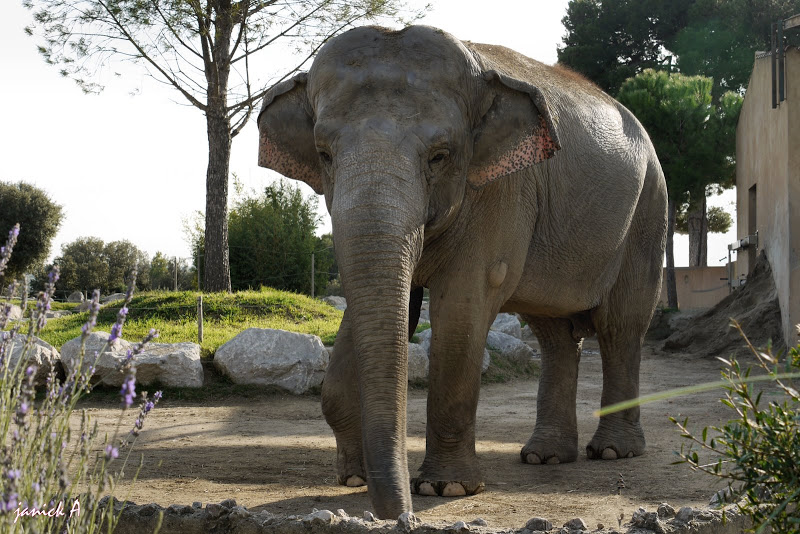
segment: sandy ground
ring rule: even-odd
[[[309,514],[313,508],[339,510],[359,516],[371,508],[365,488],[338,487],[335,480],[335,440],[321,413],[319,398],[271,394],[259,399],[233,398],[209,406],[164,400],[149,418],[134,451],[144,454],[144,465],[135,484],[124,483],[115,494],[140,504],[154,502],[164,505],[218,502],[230,498],[251,509],[290,514]],[[645,456],[619,461],[588,461],[584,452],[574,464],[535,466],[520,464],[519,451],[534,427],[537,384],[535,380],[483,386],[478,412],[478,454],[485,477],[486,491],[476,496],[452,499],[414,496],[414,512],[424,520],[469,521],[481,516],[492,527],[522,527],[530,517],[545,517],[557,525],[578,516],[591,525],[617,526],[621,513],[627,521],[634,510],[643,505],[651,510],[663,501],[675,506],[706,506],[711,495],[722,486],[713,479],[690,471],[686,465],[672,465],[683,440],[667,416],[689,416],[691,428],[722,424],[731,414],[719,401],[721,391],[644,405],[642,415],[648,446]],[[720,363],[713,359],[689,359],[680,355],[662,355],[647,345],[644,351],[641,376],[642,394],[718,379]],[[598,407],[602,385],[599,353],[593,340],[586,340],[582,359],[578,395],[578,416],[581,450],[590,439],[598,422],[591,413]],[[409,396],[409,464],[415,470],[423,460],[426,392],[412,389]],[[113,428],[120,412],[116,409],[92,407],[88,409],[104,428]]]

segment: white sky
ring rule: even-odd
[[[35,40],[25,35],[22,29],[31,22],[30,13],[16,0],[5,1],[0,22],[0,59],[4,72],[0,93],[0,180],[15,182],[21,180],[37,185],[64,207],[65,218],[52,246],[51,258],[59,254],[62,245],[82,236],[97,236],[107,242],[126,238],[151,255],[158,251],[181,257],[190,256],[181,221],[204,207],[207,146],[204,115],[196,108],[184,106],[178,93],[149,79],[141,68],[114,66],[123,76],[108,75],[100,81],[107,87],[99,96],[84,95],[72,80],[61,78],[56,68],[46,65],[37,52]],[[431,0],[433,9],[422,23],[440,27],[461,39],[505,45],[546,63],[556,62],[556,46],[561,43],[567,0],[492,0]],[[259,190],[280,176],[257,166],[257,128],[254,116],[233,143],[231,169],[247,189]],[[726,244],[735,240],[735,224],[727,236],[709,234],[709,265],[725,264],[717,261],[727,255]],[[676,266],[688,264],[688,237],[676,236]],[[733,213],[734,192],[710,199],[709,205],[721,205]],[[321,197],[318,205],[325,220],[321,232],[330,231],[330,223]],[[424,0],[409,0],[410,5],[423,5]],[[303,184],[304,191],[309,195],[312,190]]]

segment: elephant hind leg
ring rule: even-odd
[[[596,329],[602,358],[603,388],[601,403],[603,407],[639,397],[639,376],[642,344],[656,305],[661,285],[662,264],[665,227],[655,223],[653,214],[665,212],[665,196],[657,181],[651,181],[649,189],[645,188],[633,219],[625,252],[618,277],[608,296],[591,314],[592,322]],[[615,459],[642,455],[645,449],[645,438],[640,422],[640,409],[637,407],[601,417],[596,433],[587,446],[587,456],[591,459]]]
[[[533,317],[523,317],[530,325],[539,342],[542,352],[542,369],[537,397],[537,416],[533,434],[521,451],[521,459],[523,463],[534,464],[548,464],[572,462],[577,459],[578,451],[577,445],[578,441],[576,409],[577,379],[582,340],[573,338],[574,326],[570,319]]]
[[[367,483],[363,460],[360,409],[354,350],[350,327],[350,322],[347,311],[345,311],[322,388],[322,410],[328,423],[334,431],[337,445],[337,483],[351,487],[362,486]]]

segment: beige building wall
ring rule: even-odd
[[[675,273],[678,302],[678,306],[681,311],[706,309],[710,308],[729,295],[727,280],[727,266],[714,266],[712,267],[675,267]],[[666,269],[663,274],[659,304],[660,307],[667,307]]]
[[[786,55],[786,98],[776,109],[772,109],[771,57],[756,59],[737,128],[737,234],[739,239],[758,231],[759,236],[758,251],[765,250],[771,265],[780,303],[785,339],[789,346],[796,345],[795,324],[800,323],[800,50],[790,48]],[[740,250],[736,258],[736,278],[746,276],[752,269],[757,250]]]

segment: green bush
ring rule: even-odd
[[[6,276],[11,279],[20,278],[23,274],[32,270],[44,262],[49,254],[51,242],[57,232],[63,218],[62,207],[51,200],[46,192],[32,185],[21,182],[17,183],[0,182],[0,232],[19,224],[22,231],[15,246],[15,251],[5,270]]]
[[[704,428],[699,437],[687,429],[688,420],[681,421],[671,418],[691,444],[681,449],[679,463],[688,463],[692,469],[718,477],[727,482],[727,490],[720,493],[722,502],[735,502],[740,511],[752,518],[755,532],[763,532],[769,528],[773,534],[795,534],[800,531],[800,405],[800,395],[791,380],[800,376],[800,347],[791,349],[783,360],[772,355],[769,348],[764,352],[757,350],[747,341],[759,367],[768,373],[763,377],[774,383],[774,389],[754,388],[750,367],[744,369],[736,358],[720,359],[726,366],[722,373],[727,393],[721,401],[733,411],[733,418],[721,427]],[[703,461],[698,453],[697,448],[707,451],[717,458],[711,462]],[[776,399],[766,401],[764,396]]]

